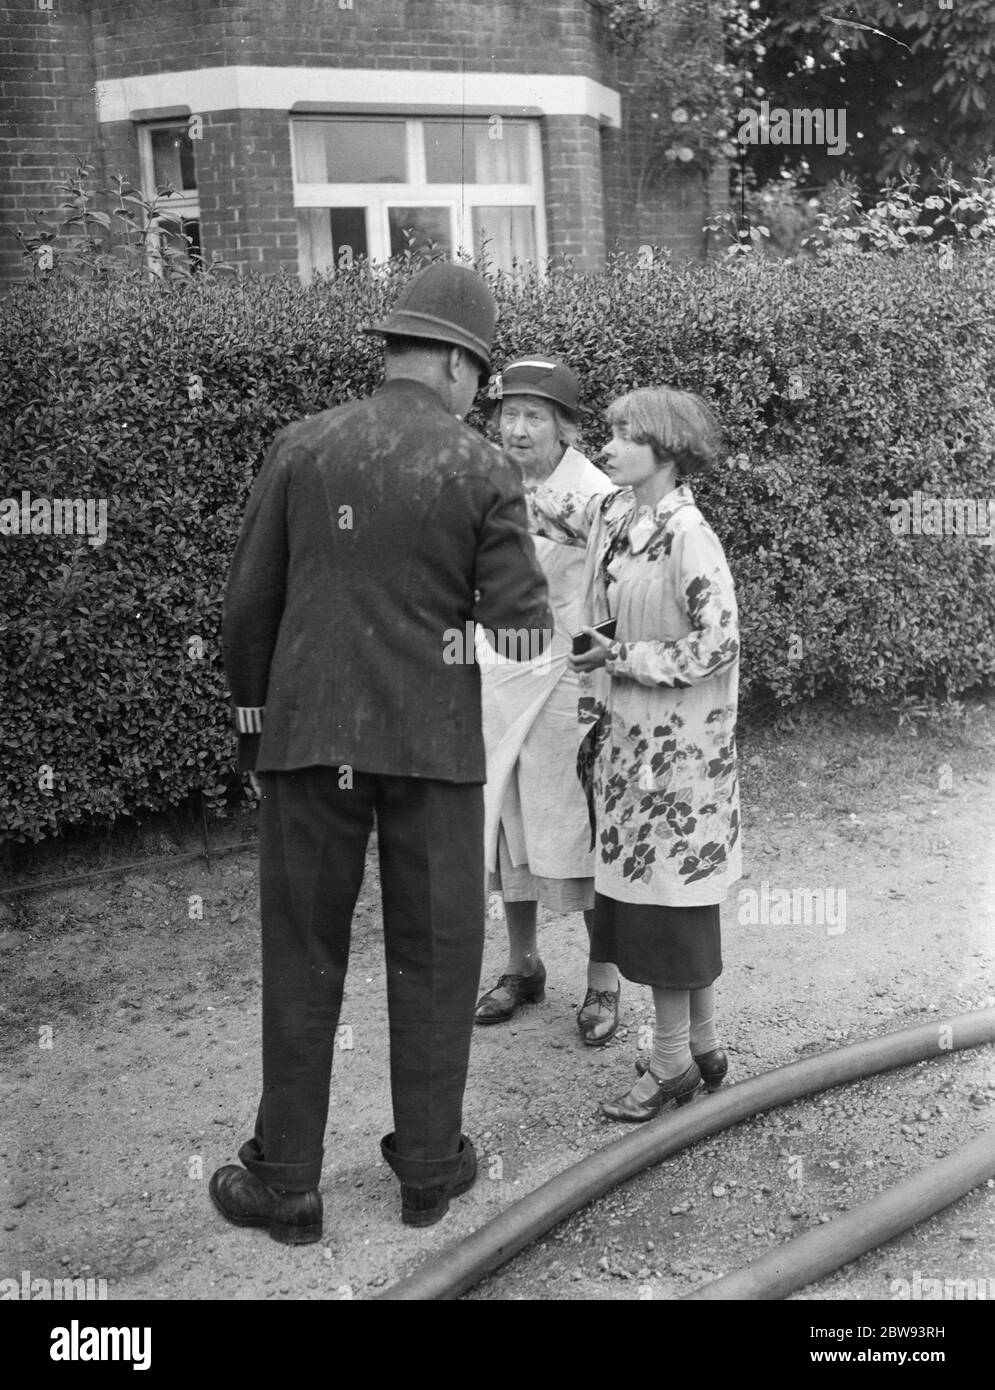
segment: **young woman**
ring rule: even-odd
[[[485,843],[492,890],[502,894],[508,931],[508,962],[496,985],[479,999],[475,1022],[487,1026],[510,1020],[522,1002],[539,1002],[544,996],[546,974],[537,943],[537,903],[556,913],[583,912],[589,933],[593,924],[594,884],[588,813],[576,773],[577,750],[585,731],[576,721],[580,679],[567,665],[572,636],[580,626],[579,589],[585,566],[581,552],[537,537],[535,549],[547,579],[555,626],[551,650],[534,663],[499,661],[486,648],[480,651],[483,679],[483,725],[489,771],[485,793]],[[500,434],[505,454],[520,470],[526,492],[541,483],[549,496],[598,497],[612,490],[612,483],[578,449],[579,382],[571,369],[555,359],[535,356],[511,362],[501,374]],[[606,956],[588,964],[587,991],[576,1020],[586,1045],[603,1046],[616,1033],[620,994],[616,969]]]
[[[527,500],[534,530],[551,538],[587,544],[582,603],[593,646],[568,664],[599,686],[589,712],[595,735],[593,791],[597,829],[592,960],[612,960],[627,979],[652,987],[656,1012],[655,1042],[647,1068],[629,1092],[601,1106],[606,1117],[635,1122],[651,1119],[670,1103],[685,1104],[704,1083],[711,1090],[722,1084],[728,1065],[716,1031],[713,983],[721,971],[720,903],[741,872],[736,745],[739,644],[735,590],[720,542],[696,506],[687,479],[714,464],[719,432],[710,408],[698,396],[665,388],[645,388],[616,400],[606,413],[614,434],[603,455],[607,474],[621,490],[603,499],[565,497],[540,487]],[[618,622],[613,641],[592,630],[609,617]]]

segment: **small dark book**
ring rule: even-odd
[[[582,632],[573,635],[572,642],[572,651],[574,655],[579,655],[588,651],[592,645],[592,638],[588,633]],[[608,639],[614,639],[617,623],[617,619],[610,619],[594,626],[594,631]]]

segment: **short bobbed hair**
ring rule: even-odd
[[[717,460],[721,436],[719,424],[709,405],[695,394],[664,387],[648,387],[634,390],[613,401],[604,414],[610,425],[627,425],[634,443],[650,445],[658,462],[674,461],[680,477],[709,472]]]

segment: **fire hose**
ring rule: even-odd
[[[563,1171],[408,1276],[376,1295],[377,1299],[415,1301],[454,1299],[573,1213],[668,1156],[752,1116],[828,1089],[910,1064],[995,1042],[995,1007],[932,1022],[857,1043],[778,1068],[716,1092],[707,1099],[647,1123]],[[922,1174],[924,1185],[900,1197],[900,1218],[880,1207],[882,1233],[875,1245],[924,1218],[927,1191],[936,1211],[983,1179],[973,1176],[985,1166],[985,1142],[981,1139],[926,1174],[940,1170],[938,1183]],[[796,1288],[820,1275],[809,1270],[835,1268],[853,1255],[846,1255],[831,1267],[807,1245],[793,1265]],[[703,1297],[780,1297],[779,1292],[736,1294],[720,1293]],[[763,1287],[750,1276],[744,1287]],[[853,1228],[854,1222],[846,1221],[831,1226]],[[849,1247],[842,1241],[836,1253]]]
[[[776,1300],[826,1275],[936,1213],[995,1174],[995,1127],[959,1150],[829,1223],[803,1234],[734,1273],[708,1283],[685,1296],[685,1300]]]

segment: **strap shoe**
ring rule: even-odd
[[[716,1049],[705,1054],[693,1056],[700,1070],[706,1091],[713,1092],[721,1087],[728,1070],[728,1059],[724,1050]],[[641,1076],[645,1074],[649,1066],[648,1054],[637,1055],[634,1065],[637,1074]]]
[[[728,1070],[728,1059],[724,1050],[716,1049],[705,1054],[695,1056],[694,1059],[701,1072],[705,1087],[708,1092],[712,1092],[721,1087]]]
[[[608,1119],[638,1123],[650,1120],[659,1115],[672,1101],[681,1106],[690,1102],[701,1085],[702,1076],[694,1061],[680,1077],[663,1082],[652,1073],[657,1088],[648,1100],[638,1100],[631,1091],[611,1102],[602,1103],[601,1110]]]

